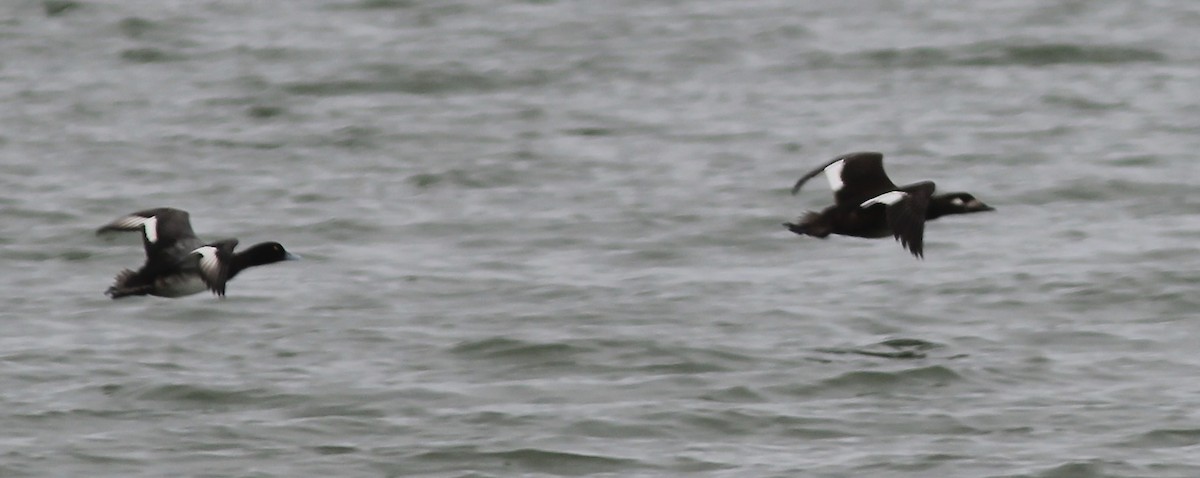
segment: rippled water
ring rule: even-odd
[[[729,476],[1193,477],[1200,475],[1200,227],[1197,189],[1200,118],[1200,3],[1063,1],[939,2],[348,0],[264,1],[18,0],[0,3],[0,320],[0,476]],[[937,220],[926,229],[926,261],[916,261],[891,240],[801,238],[778,224],[832,199],[822,184],[790,197],[793,180],[831,156],[854,150],[883,150],[896,182],[937,181],[941,191],[971,191],[999,212]],[[101,294],[117,271],[142,262],[136,237],[95,238],[93,229],[126,212],[165,205],[188,209],[202,237],[281,242],[307,260],[253,269],[229,284],[229,297],[108,299]]]

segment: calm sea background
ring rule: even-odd
[[[1197,477],[1200,470],[1200,2],[1044,0],[958,1],[620,0],[6,0],[0,11],[0,477],[389,477],[642,476],[781,477]],[[891,240],[795,237],[779,223],[832,202],[823,181],[790,197],[794,179],[837,154],[881,150],[896,183],[935,180],[941,191],[970,191],[999,211],[930,222],[924,262],[915,260]],[[228,297],[109,299],[101,294],[117,271],[143,262],[137,235],[95,237],[93,229],[124,213],[159,206],[185,208],[202,238],[281,242],[307,260],[253,269],[231,282]]]

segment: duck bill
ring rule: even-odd
[[[972,200],[965,205],[967,210],[971,212],[995,211],[995,208],[987,205],[977,200]]]
[[[301,256],[288,252],[285,256],[285,260],[292,261],[297,261],[302,259]]]

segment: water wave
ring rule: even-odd
[[[569,360],[580,354],[590,352],[589,348],[563,343],[541,343],[519,340],[503,337],[495,337],[477,341],[463,342],[451,349],[450,352],[456,354],[475,359],[532,360],[542,363],[558,360]]]
[[[832,57],[827,60],[836,65],[882,68],[917,68],[969,66],[1043,66],[1067,64],[1097,64],[1102,65],[1164,62],[1167,58],[1166,54],[1150,49],[1119,45],[1106,45],[1059,43],[1030,43],[984,42],[959,46],[943,47],[891,48],[854,53],[843,57]]]
[[[460,66],[431,67],[421,68],[404,65],[386,65],[370,68],[361,77],[337,78],[287,83],[282,86],[283,90],[291,94],[310,96],[336,96],[402,93],[419,95],[482,92],[540,86],[552,81],[554,74],[547,70],[538,70],[516,73],[500,71],[478,71]]]
[[[1181,429],[1157,429],[1145,432],[1138,435],[1123,443],[1123,445],[1150,448],[1159,448],[1192,447],[1200,444],[1200,429],[1194,428],[1185,428]]]
[[[168,402],[183,405],[205,407],[220,407],[234,405],[249,405],[255,407],[269,408],[280,405],[303,402],[304,396],[279,392],[262,388],[252,387],[243,388],[235,387],[223,387],[185,383],[174,383],[170,384],[128,387],[122,386],[109,386],[107,394],[117,396],[126,396],[142,400]]]
[[[817,350],[825,353],[838,354],[853,354],[894,359],[921,359],[926,358],[929,351],[942,348],[943,345],[918,339],[897,338],[884,341],[864,347],[836,348],[822,348]]]
[[[485,451],[473,446],[455,446],[419,453],[407,458],[416,462],[451,463],[460,469],[483,467],[512,470],[516,473],[544,473],[562,476],[577,476],[601,473],[612,473],[629,472],[641,469],[652,469],[656,467],[637,460],[597,455],[559,451],[537,448],[523,448],[500,451]]]
[[[182,60],[186,58],[179,53],[171,52],[159,48],[151,47],[141,47],[122,50],[118,56],[123,60],[132,63],[162,63]]]

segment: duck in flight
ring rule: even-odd
[[[277,242],[260,243],[240,252],[234,253],[238,239],[226,239],[210,243],[205,242],[194,235],[187,211],[171,208],[158,208],[137,212],[121,217],[98,229],[97,234],[118,231],[140,231],[147,258],[145,264],[137,271],[126,269],[117,274],[114,283],[105,293],[114,299],[137,295],[149,295],[174,298],[194,294],[207,289],[221,297],[225,296],[226,283],[240,272],[250,267],[298,259]]]
[[[807,181],[823,173],[834,192],[835,204],[819,212],[809,211],[784,227],[797,234],[823,238],[831,234],[869,238],[894,237],[917,258],[923,258],[923,238],[925,222],[947,215],[991,211],[995,210],[970,194],[961,192],[934,195],[935,185],[932,181],[924,181],[899,187],[889,179],[883,167],[883,154],[875,152],[857,152],[842,155],[801,177],[792,188],[792,195],[796,194]]]

